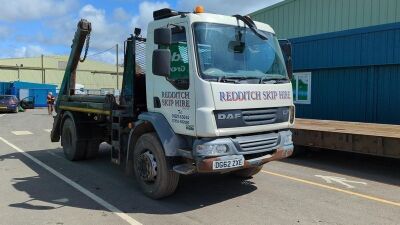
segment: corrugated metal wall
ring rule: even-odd
[[[95,73],[83,71],[77,71],[77,83],[84,85],[86,89],[90,89],[111,88],[116,89],[117,85],[117,79],[115,75],[106,74],[100,73]],[[0,82],[22,81],[35,83],[42,82],[42,78],[41,71],[25,69],[21,69],[19,73],[19,80],[18,77],[18,70],[12,70],[0,69]],[[54,84],[60,87],[64,75],[64,71],[46,70],[46,76],[45,80],[47,84]],[[122,85],[122,72],[120,72],[120,76],[118,81],[119,85],[120,89]]]
[[[0,82],[0,95],[5,95],[9,93],[10,92],[11,84],[12,83],[6,82]]]
[[[400,64],[400,23],[389,24],[369,27],[312,36],[299,38],[290,39],[295,46],[293,53],[296,58],[294,62],[294,67],[299,70],[308,69],[346,67],[389,64]]]
[[[86,89],[117,88],[117,79],[115,75],[110,75],[111,73],[115,73],[116,69],[114,65],[95,61],[88,59],[84,63],[80,63],[78,67],[77,78],[77,83],[84,85]],[[10,66],[23,65],[19,71],[15,68],[12,69],[8,68],[0,68],[0,81],[7,82],[20,80],[21,81],[37,83],[42,83],[41,61],[41,57],[35,57],[31,58],[20,58],[0,59],[0,65],[5,66]],[[55,84],[60,86],[64,75],[64,70],[59,68],[58,65],[61,62],[67,62],[68,58],[67,56],[44,56],[45,82],[49,84]],[[119,84],[119,89],[122,85],[122,75],[123,69],[121,66],[119,72],[120,73]],[[104,73],[92,73],[95,71],[100,71]],[[27,69],[30,67],[33,67],[37,69]]]
[[[306,118],[325,119],[366,122],[400,124],[400,23],[390,24],[352,30],[292,39],[294,67],[294,71],[312,71],[312,94],[311,105],[297,105],[297,116]]]
[[[305,36],[317,34],[357,28],[389,23],[400,22],[400,0],[285,0],[285,1],[249,14],[254,20],[270,24],[274,29],[280,38],[289,38]]]

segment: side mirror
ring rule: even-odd
[[[160,45],[170,45],[172,42],[172,33],[170,28],[158,28],[154,30],[154,43]]]
[[[293,75],[292,55],[292,48],[291,43],[287,40],[279,40],[279,42],[284,58],[287,71],[289,79],[292,79]]]
[[[169,77],[170,73],[171,54],[169,49],[157,49],[153,51],[152,60],[152,71],[154,75]]]

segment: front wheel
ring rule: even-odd
[[[244,178],[250,178],[254,175],[260,172],[263,166],[256,166],[258,167],[253,167],[239,170],[231,172],[233,173],[231,174],[235,174],[233,175]]]
[[[163,148],[156,134],[157,133],[146,133],[139,138],[135,146],[133,157],[134,165],[134,170],[135,176],[143,192],[151,198],[158,199],[169,196],[174,193],[178,185],[179,179],[179,174],[168,169],[167,163]]]

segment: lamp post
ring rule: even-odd
[[[19,82],[20,80],[20,68],[18,64],[16,64],[17,70],[17,78]]]
[[[116,44],[116,73],[117,79],[116,78],[117,82],[117,83],[116,87],[117,85],[117,91],[119,88],[119,67],[118,62],[119,64],[118,59],[118,49],[119,51],[118,46],[118,44]]]

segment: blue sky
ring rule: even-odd
[[[230,15],[235,14],[246,14],[278,2],[282,0],[181,0],[160,0],[156,1],[132,0],[14,0],[0,0],[1,7],[0,12],[0,58],[21,57],[32,57],[42,55],[62,55],[69,54],[70,47],[77,22],[82,18],[88,19],[92,24],[92,37],[89,55],[111,48],[117,43],[122,44],[135,27],[145,27],[152,18],[152,10],[168,7],[183,11],[191,11],[195,6],[200,4],[204,6],[207,12],[217,13]],[[115,58],[115,48],[95,56],[91,59],[99,60],[112,63]]]

